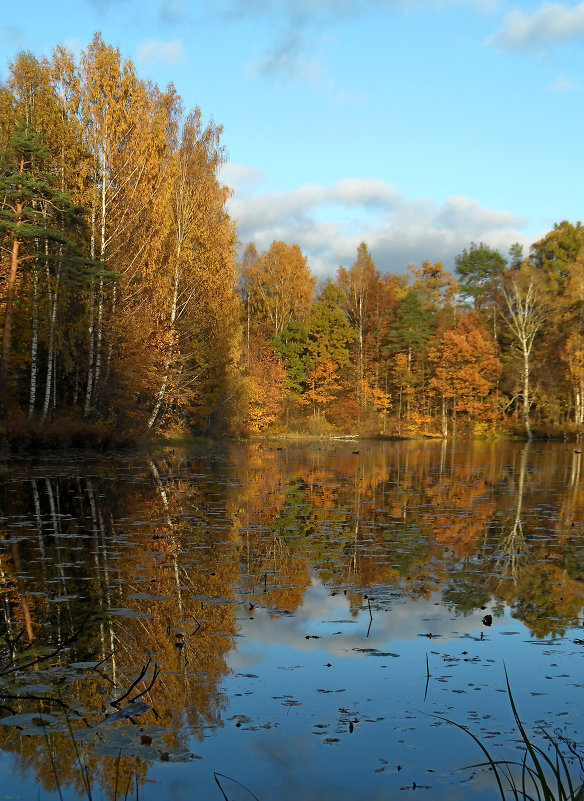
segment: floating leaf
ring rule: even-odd
[[[111,714],[106,716],[106,718],[100,723],[109,723],[130,718],[134,718],[152,709],[152,707],[145,703],[140,701],[136,701],[127,705],[126,707]]]
[[[110,615],[115,615],[121,617],[134,617],[153,618],[155,615],[151,615],[146,612],[138,612],[134,609],[126,609],[125,607],[121,607],[118,609],[110,609],[109,611]]]
[[[6,716],[0,720],[0,725],[7,726],[14,726],[23,729],[23,733],[29,734],[40,735],[44,734],[45,728],[59,722],[58,718],[49,714],[44,714],[40,715],[37,711],[36,713],[24,713]]]

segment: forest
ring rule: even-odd
[[[122,444],[142,437],[191,435],[246,437],[277,435],[408,437],[579,437],[584,423],[584,225],[562,220],[525,254],[518,243],[505,255],[481,242],[470,242],[456,258],[452,273],[431,257],[420,265],[394,265],[395,272],[379,270],[363,241],[350,265],[339,267],[335,276],[319,283],[299,245],[275,240],[265,252],[238,240],[237,223],[226,212],[230,189],[222,184],[220,170],[226,159],[219,125],[196,108],[187,111],[172,84],[164,90],[138,77],[132,64],[97,34],[78,58],[59,46],[50,59],[17,53],[0,88],[0,323],[3,332],[0,368],[0,443],[31,447]]]

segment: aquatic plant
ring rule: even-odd
[[[525,728],[520,718],[511,689],[507,671],[505,666],[505,676],[508,694],[515,723],[519,736],[518,741],[523,752],[522,760],[495,760],[479,737],[465,726],[447,718],[440,718],[462,730],[472,738],[486,757],[488,761],[468,766],[467,769],[488,767],[492,770],[502,800],[513,799],[527,801],[584,801],[584,784],[581,779],[584,768],[584,759],[577,751],[574,745],[564,738],[552,735],[541,725],[537,730],[543,737],[548,746],[547,751],[535,743],[532,736]],[[569,763],[575,761],[579,764],[580,776],[576,778]],[[569,756],[564,755],[564,747],[569,751]]]

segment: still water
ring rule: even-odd
[[[570,751],[584,749],[584,469],[578,444],[337,442],[329,443],[230,445],[95,459],[71,455],[49,460],[10,460],[0,463],[0,588],[2,603],[0,658],[0,786],[5,799],[199,799],[239,801],[377,801],[418,795],[443,800],[498,797],[488,770],[473,766],[485,759],[475,742],[449,720],[468,727],[497,759],[520,759],[505,680],[505,667],[520,714],[535,738],[541,725]]]

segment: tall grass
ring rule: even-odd
[[[581,779],[584,769],[583,757],[577,752],[573,745],[562,738],[553,737],[543,726],[537,728],[547,745],[547,750],[535,744],[522,723],[512,693],[506,668],[505,675],[510,703],[519,737],[518,741],[523,751],[522,760],[495,760],[480,739],[463,725],[446,718],[441,718],[462,730],[476,742],[488,761],[469,766],[469,768],[489,767],[494,774],[500,796],[503,801],[514,799],[518,801],[584,801],[584,784]],[[577,764],[576,770],[568,764],[568,760]],[[568,759],[564,754],[565,748],[569,753]],[[575,772],[579,774],[576,779]]]

